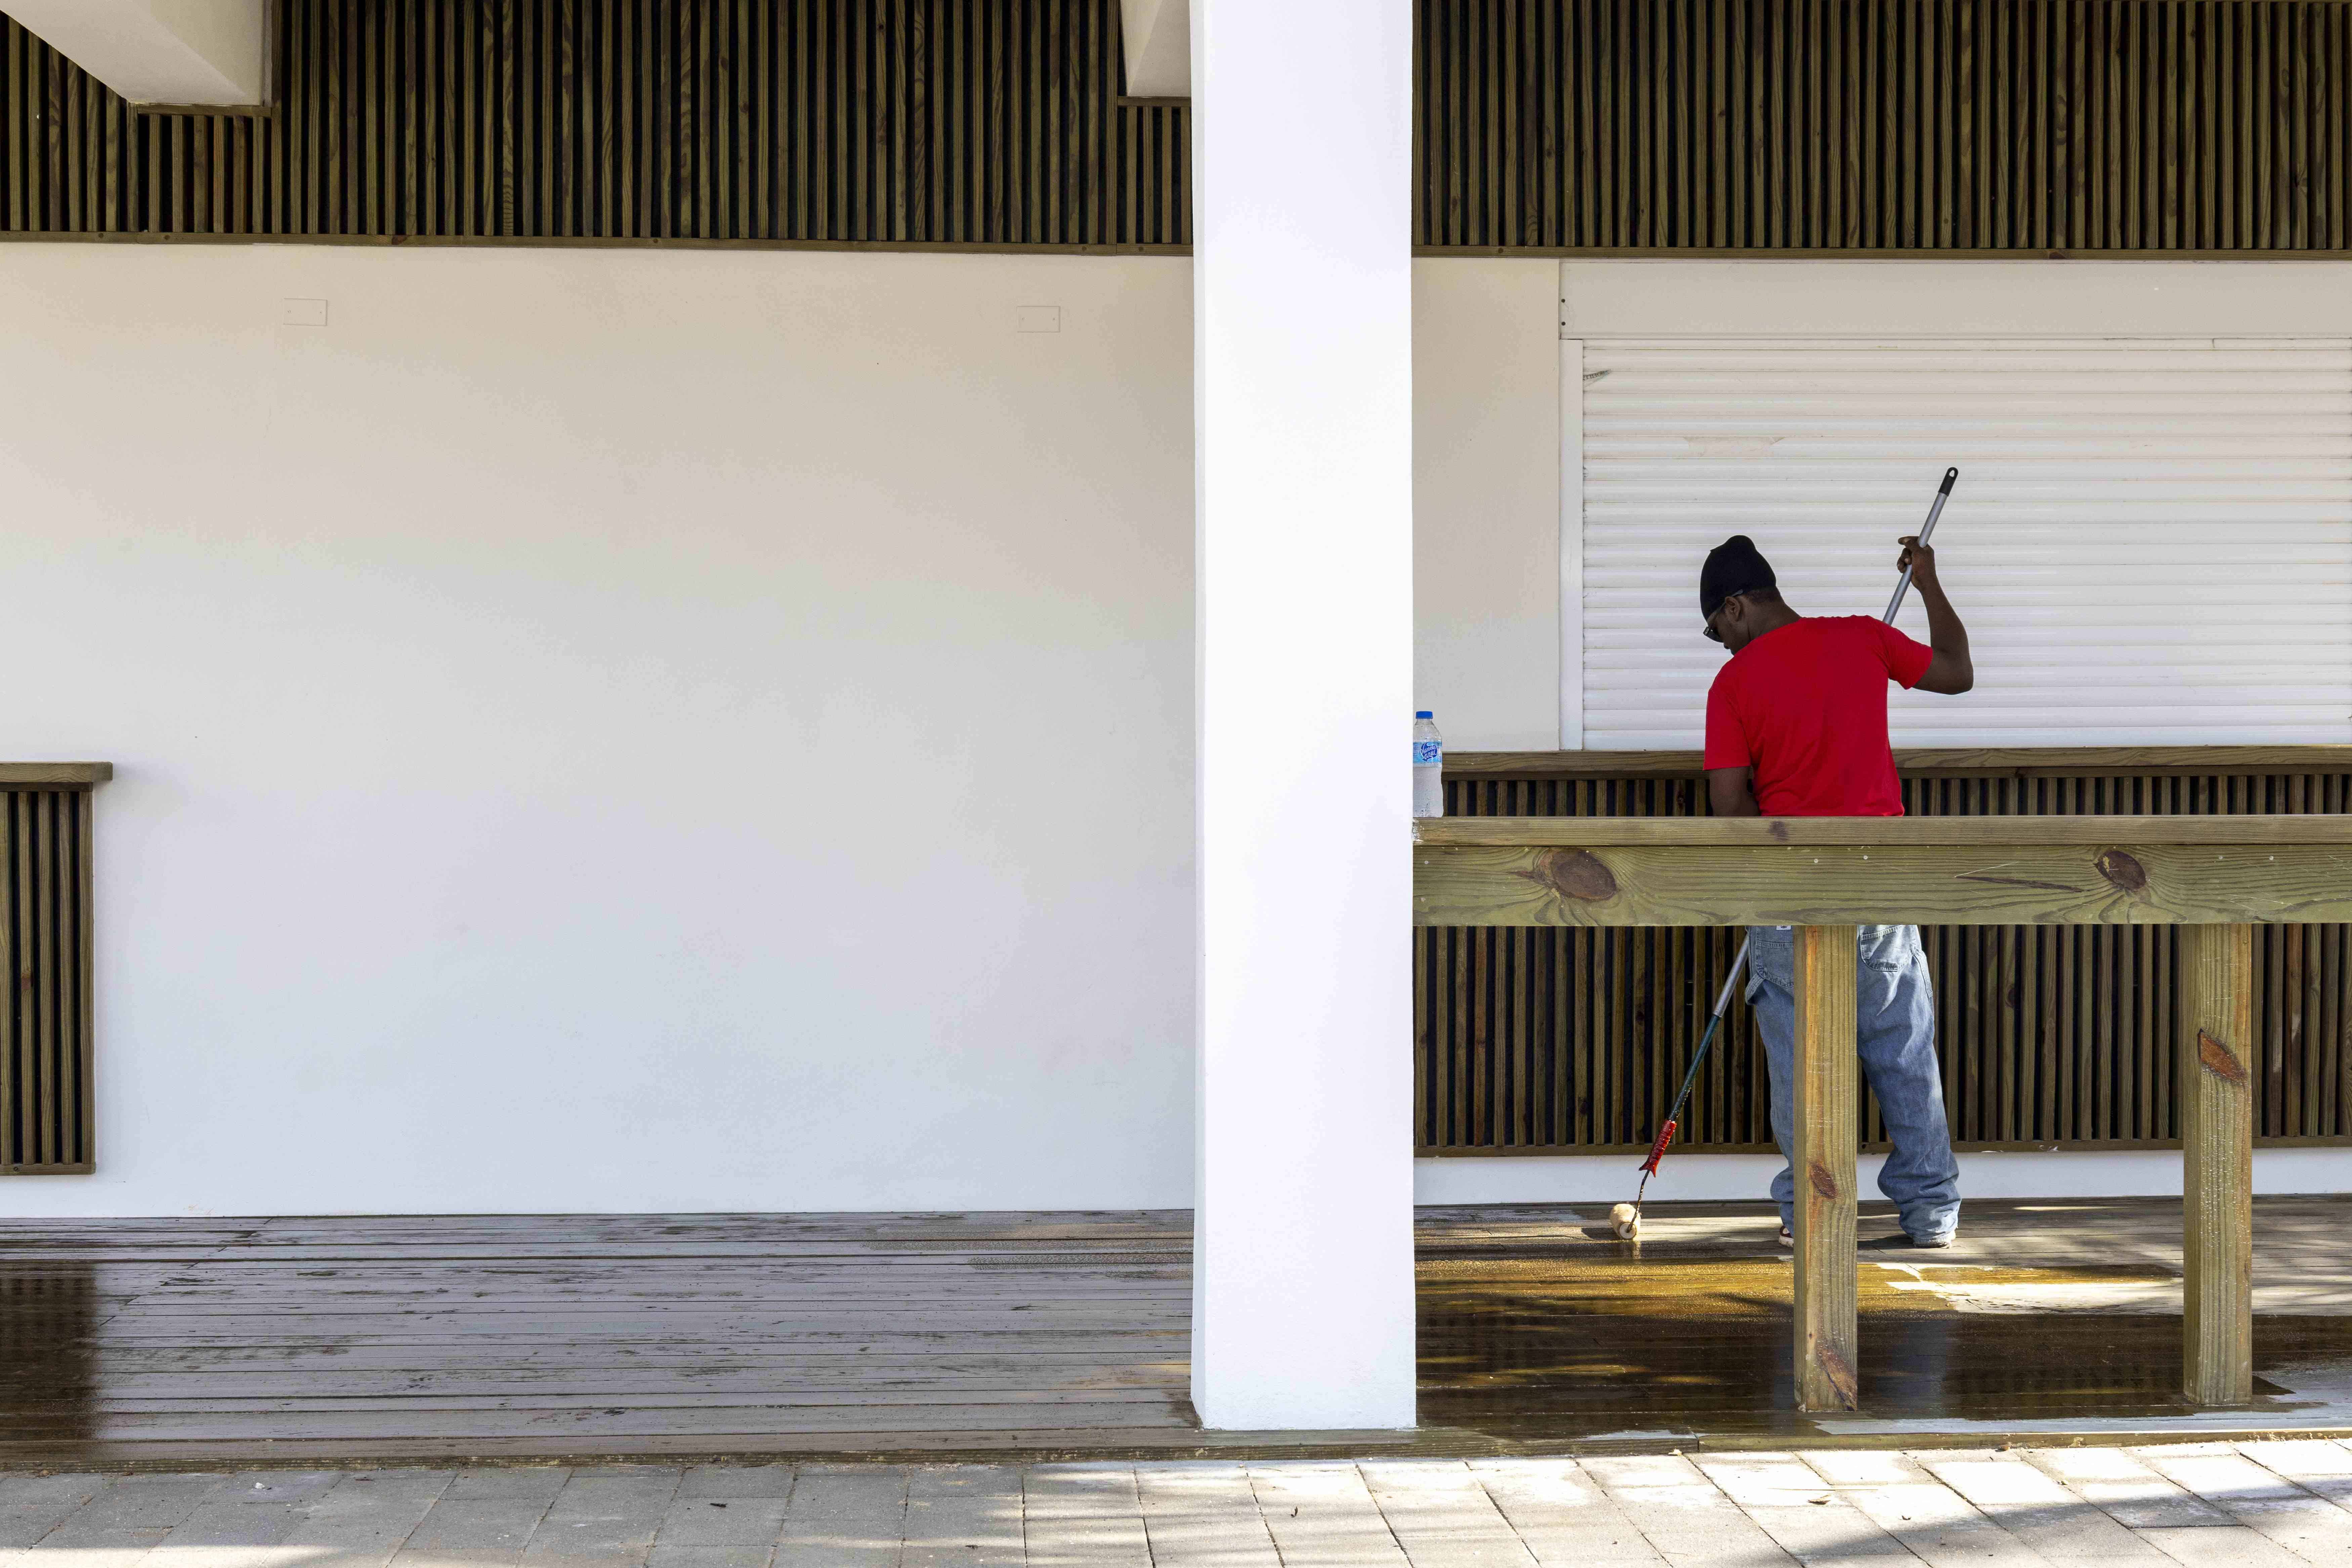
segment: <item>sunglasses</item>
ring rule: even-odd
[[[1703,628],[1703,635],[1709,640],[1721,645],[1724,639],[1714,625],[1715,616],[1720,615],[1723,609],[1735,600],[1743,597],[1743,594],[1727,595],[1718,605],[1717,611],[1707,616]]]

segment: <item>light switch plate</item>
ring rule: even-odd
[[[305,299],[289,298],[282,301],[280,325],[323,327],[328,323],[328,301],[322,299]]]
[[[1061,312],[1058,306],[1033,305],[1015,308],[1015,331],[1023,333],[1055,333],[1061,330]]]

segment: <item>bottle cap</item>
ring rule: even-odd
[[[1416,720],[1430,720],[1433,718],[1433,710],[1417,710],[1415,714]]]

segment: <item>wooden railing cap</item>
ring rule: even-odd
[[[28,763],[0,763],[0,787],[63,786],[90,785],[110,781],[113,776],[113,764],[106,762],[32,762]]]
[[[1488,846],[1583,848],[1633,846],[1703,847],[1793,846],[1862,847],[1944,846],[2336,846],[2352,845],[2352,815],[2284,815],[2229,816],[2038,816],[1757,818],[1669,817],[1454,817],[1416,819],[1413,840],[1423,847]]]

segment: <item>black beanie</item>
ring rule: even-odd
[[[1709,552],[1702,568],[1699,595],[1704,627],[1728,597],[1759,588],[1777,588],[1777,580],[1772,569],[1748,535],[1734,535]]]

